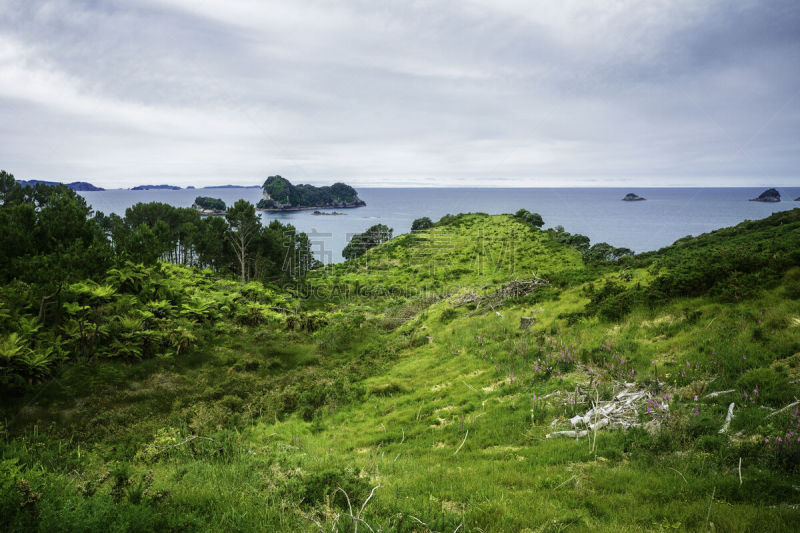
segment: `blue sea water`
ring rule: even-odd
[[[484,188],[358,188],[359,196],[367,203],[367,207],[336,210],[343,216],[314,216],[311,211],[260,213],[264,223],[277,219],[309,234],[318,258],[327,264],[342,261],[341,252],[352,234],[363,231],[372,225],[381,223],[393,228],[395,235],[408,232],[414,219],[426,216],[435,221],[449,213],[482,212],[492,214],[513,213],[522,208],[541,214],[547,227],[563,226],[569,232],[587,235],[593,243],[602,241],[639,252],[659,249],[686,235],[696,235],[744,221],[763,218],[775,212],[800,207],[800,202],[792,201],[800,195],[800,187],[779,188],[783,201],[779,203],[748,202],[765,188]],[[159,201],[180,207],[190,207],[197,196],[219,197],[229,205],[242,198],[255,203],[261,198],[261,190],[254,188],[212,188],[214,189],[130,191],[114,190],[81,193],[95,210],[124,216],[125,209],[139,202]],[[630,191],[648,199],[641,202],[622,202],[622,197]]]

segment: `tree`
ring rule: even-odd
[[[414,220],[411,227],[411,231],[417,231],[427,229],[433,227],[433,223],[429,217],[423,217]]]
[[[514,218],[518,219],[521,222],[528,225],[532,228],[536,229],[540,229],[544,224],[542,217],[537,213],[532,213],[524,209],[520,209],[515,213]]]
[[[247,280],[247,263],[252,250],[253,241],[258,237],[261,228],[261,224],[254,207],[251,203],[245,200],[238,200],[233,206],[228,208],[225,216],[229,226],[227,234],[230,242],[233,246],[233,250],[240,268],[240,275],[242,283]]]
[[[342,252],[343,257],[347,260],[357,258],[364,254],[368,250],[385,242],[391,239],[393,230],[382,224],[378,224],[369,228],[363,233],[353,235],[353,236]]]

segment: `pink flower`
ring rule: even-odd
[[[696,395],[695,394],[694,399],[695,402],[698,401],[698,396]]]

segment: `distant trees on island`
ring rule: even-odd
[[[261,209],[276,209],[341,207],[357,207],[367,205],[359,197],[354,188],[339,181],[330,186],[317,187],[305,184],[294,185],[286,179],[278,175],[268,177],[263,186],[264,198],[258,202],[257,207]]]
[[[224,212],[226,209],[226,205],[224,201],[217,198],[199,196],[195,198],[193,206],[200,209],[208,211],[219,212]]]

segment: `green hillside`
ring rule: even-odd
[[[224,275],[177,265],[154,266],[165,290],[106,280],[107,294],[92,305],[106,313],[150,314],[162,341],[149,357],[112,353],[74,357],[37,378],[15,373],[5,362],[19,341],[35,353],[40,332],[20,329],[34,311],[10,304],[1,307],[0,347],[5,371],[26,381],[4,391],[0,418],[0,527],[5,530],[420,531],[649,531],[653,530],[784,531],[795,529],[800,517],[800,403],[800,208],[679,242],[660,251],[608,261],[563,231],[542,230],[522,216],[470,214],[445,217],[431,228],[394,238],[350,261],[310,272],[283,288],[231,281]],[[166,332],[172,323],[182,325],[193,340],[177,351]],[[575,427],[569,420],[590,411],[599,408]]]

